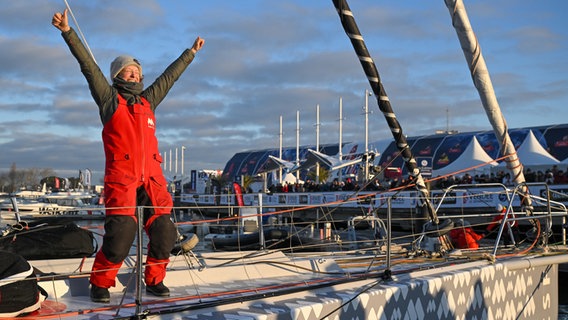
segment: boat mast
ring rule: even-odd
[[[319,144],[320,136],[320,107],[318,103],[316,106],[316,125],[315,123],[316,131],[316,152],[320,152]],[[320,181],[320,164],[319,162],[320,161],[316,162],[316,184],[319,185]]]
[[[343,112],[342,97],[340,97],[339,100],[339,154],[338,152],[339,163],[342,163],[343,159],[342,149],[343,145],[342,139],[343,125]],[[343,169],[338,169],[338,174],[339,182],[342,182],[342,173]]]
[[[465,57],[469,67],[472,79],[481,99],[484,109],[493,128],[499,144],[501,152],[507,167],[513,175],[515,184],[523,184],[525,180],[523,171],[523,167],[517,155],[515,147],[508,134],[508,127],[497,100],[487,67],[481,51],[480,45],[474,33],[467,15],[465,7],[462,0],[444,0],[451,16],[452,20],[452,24],[456,32]],[[529,210],[531,205],[531,198],[524,196],[523,203],[525,209]],[[521,191],[526,194],[528,189],[524,186]],[[528,215],[531,211],[527,211]]]
[[[388,97],[382,84],[376,67],[368,51],[363,38],[357,26],[352,13],[346,1],[347,0],[333,0],[334,5],[339,15],[342,25],[354,48],[370,84],[373,93],[377,100],[379,109],[383,114],[394,138],[395,142],[408,170],[410,176],[414,178],[415,187],[419,194],[420,205],[430,219],[431,225],[425,225],[425,229],[429,231],[438,229],[439,220],[435,211],[429,199],[429,192],[426,186],[423,178],[400,125],[393,111]],[[447,219],[445,223],[451,224],[451,220]]]
[[[283,160],[282,159],[283,147],[283,140],[282,142],[283,136],[282,119],[282,115],[280,115],[279,120],[279,127],[280,125],[279,132],[279,159]],[[282,185],[283,177],[283,171],[281,165],[279,168],[279,181],[280,185]]]
[[[369,142],[368,143],[369,138],[369,125],[368,121],[369,113],[369,106],[368,99],[371,94],[372,96],[372,93],[367,89],[365,89],[365,104],[364,108],[365,120],[365,162],[364,177],[365,175],[364,183],[367,183],[369,179],[369,146],[368,148]]]
[[[300,144],[300,115],[299,110],[297,110],[296,117],[296,167],[300,167],[300,152],[299,148]],[[298,183],[299,182],[300,170],[297,170],[296,175],[296,183]]]

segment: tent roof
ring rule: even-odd
[[[464,151],[459,157],[448,165],[442,168],[433,171],[433,175],[442,175],[449,174],[460,171],[461,172],[474,172],[487,171],[491,167],[498,165],[485,151],[475,136],[474,136]],[[469,168],[471,170],[465,170]]]
[[[305,161],[302,162],[301,165],[293,170],[291,171],[295,171],[303,169],[308,169],[314,166],[318,163],[329,171],[333,171],[348,166],[361,162],[361,158],[359,157],[355,159],[349,160],[341,160],[337,158],[329,156],[320,152],[308,148],[308,150]]]
[[[268,155],[268,159],[266,161],[261,167],[258,172],[259,173],[268,172],[280,169],[282,169],[286,171],[290,171],[294,166],[292,162],[284,160],[274,156],[270,155]]]
[[[548,165],[557,164],[560,162],[547,152],[544,148],[538,141],[535,136],[531,129],[522,143],[517,150],[517,154],[521,163],[525,166],[530,165]]]

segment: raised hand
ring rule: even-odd
[[[65,9],[63,13],[58,12],[53,15],[52,21],[52,25],[56,27],[58,29],[63,32],[66,32],[70,30],[70,28],[68,22],[67,9]]]
[[[198,36],[194,42],[194,43],[191,49],[192,50],[194,54],[202,48],[204,44],[205,40],[202,38]]]

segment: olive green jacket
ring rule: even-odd
[[[62,32],[62,36],[69,47],[71,52],[78,62],[81,70],[87,81],[90,89],[91,94],[99,108],[100,117],[103,125],[108,122],[116,110],[118,104],[117,95],[121,91],[110,84],[100,69],[79,38],[76,32],[72,28],[66,32]],[[164,98],[173,85],[193,60],[194,56],[190,49],[186,49],[180,56],[169,65],[166,69],[152,84],[142,91],[141,95],[151,104],[151,110],[154,111],[159,104]]]

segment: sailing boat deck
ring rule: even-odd
[[[380,314],[390,319],[410,314],[420,317],[453,318],[457,315],[481,315],[495,317],[514,314],[529,318],[537,314],[555,314],[559,304],[550,293],[557,291],[558,262],[568,262],[566,246],[555,246],[546,252],[522,254],[523,248],[503,248],[499,253],[504,257],[493,263],[487,257],[492,253],[490,248],[443,257],[411,258],[406,254],[393,254],[391,269],[387,268],[386,255],[367,252],[286,255],[281,252],[261,251],[221,253],[203,253],[179,255],[172,259],[165,282],[171,288],[171,298],[158,298],[142,293],[137,307],[134,272],[135,260],[127,259],[119,274],[117,287],[111,289],[111,302],[107,304],[91,303],[88,294],[88,274],[79,270],[90,270],[91,258],[41,261],[32,261],[33,266],[42,272],[40,285],[49,292],[52,308],[54,300],[61,310],[54,312],[48,309],[28,316],[35,319],[59,317],[64,318],[98,319],[128,317],[138,314],[152,318],[174,319],[322,319],[329,315],[330,319],[369,318]]]
[[[288,254],[278,251],[241,251],[226,253],[205,252],[176,256],[170,265],[165,282],[172,292],[171,297],[158,299],[144,294],[140,273],[142,257],[137,261],[129,258],[119,272],[119,284],[111,290],[111,302],[106,305],[92,303],[88,296],[88,272],[93,258],[38,261],[31,262],[38,269],[40,284],[51,294],[45,308],[22,318],[81,318],[85,319],[126,318],[203,319],[375,319],[426,318],[431,319],[556,318],[558,307],[558,265],[568,262],[565,235],[561,245],[547,243],[552,227],[551,200],[547,199],[547,213],[527,218],[544,222],[532,240],[520,243],[516,247],[499,245],[499,240],[509,218],[505,215],[494,246],[483,247],[479,250],[452,251],[444,243],[443,236],[422,236],[423,246],[413,247],[413,253],[385,253],[380,249],[336,253]],[[408,172],[415,175],[420,207],[428,209],[430,227],[440,226],[437,214],[429,202],[427,191],[403,133],[390,107],[390,103],[368,52],[357,52],[378,102],[407,165]],[[366,51],[366,47],[345,1],[333,1],[356,51]],[[562,212],[555,216],[566,219],[566,206],[558,205]],[[511,169],[520,170],[515,159]],[[391,239],[388,235],[386,248],[390,249]]]

